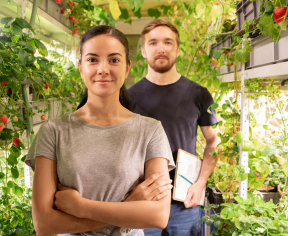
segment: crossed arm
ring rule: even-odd
[[[57,192],[57,177],[56,162],[43,157],[37,157],[34,177],[32,199],[32,213],[34,226],[37,234],[41,236],[45,235],[67,233],[76,233],[89,231],[105,227],[111,224],[121,227],[134,228],[165,228],[168,222],[170,210],[171,188],[166,190],[168,194],[164,194],[160,200],[133,201],[133,197],[128,201],[129,196],[124,202],[104,202],[94,201],[82,198],[76,190],[66,188]],[[155,158],[145,163],[145,179],[157,172],[164,171],[164,174],[157,179],[165,181],[169,178],[167,164],[167,160],[163,158]],[[54,198],[57,209],[54,208]]]

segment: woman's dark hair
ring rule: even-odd
[[[108,35],[113,37],[119,40],[124,47],[125,49],[126,61],[127,67],[130,62],[129,55],[129,50],[128,41],[124,34],[120,31],[110,26],[103,25],[99,25],[90,29],[82,36],[79,47],[80,49],[80,58],[79,62],[81,65],[83,46],[85,42],[94,37],[101,35]],[[119,100],[122,106],[131,111],[132,111],[132,104],[127,92],[127,91],[125,86],[124,83],[120,90]],[[86,87],[85,90],[82,100],[79,105],[78,104],[77,110],[80,108],[85,105],[88,99],[88,90]]]

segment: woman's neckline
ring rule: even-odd
[[[69,114],[72,115],[78,122],[83,124],[84,125],[94,128],[99,129],[108,129],[117,128],[128,123],[136,117],[138,115],[135,113],[133,113],[133,115],[124,121],[118,124],[110,126],[99,126],[90,124],[84,121],[79,118],[73,113]]]

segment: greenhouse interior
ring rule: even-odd
[[[0,0],[0,232],[1,236],[55,235],[138,236],[206,236],[210,235],[235,236],[288,236],[288,1],[284,0],[33,0]]]

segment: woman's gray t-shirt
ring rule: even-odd
[[[77,190],[83,198],[99,201],[108,202],[120,202],[125,200],[134,187],[144,180],[144,168],[145,162],[153,158],[162,157],[168,159],[168,167],[169,171],[175,167],[171,151],[167,137],[160,122],[154,119],[135,114],[124,122],[113,126],[97,126],[91,125],[81,120],[72,113],[56,119],[51,119],[43,123],[32,144],[25,161],[34,171],[35,167],[35,157],[42,156],[57,162],[57,172],[59,180],[62,185],[70,187]],[[88,232],[75,234],[65,234],[68,235],[102,235],[120,236],[130,234],[132,230],[111,225],[110,226]]]

